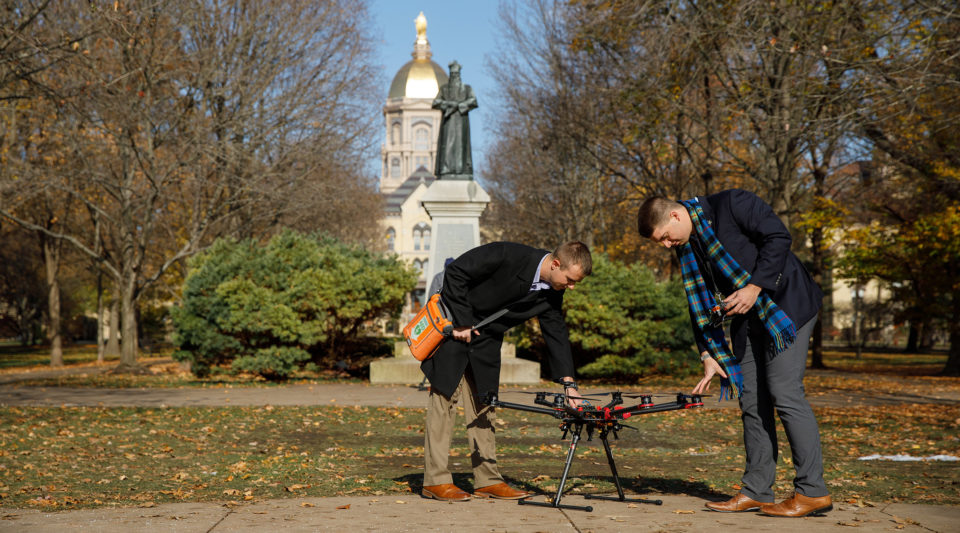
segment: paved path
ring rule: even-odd
[[[753,513],[725,514],[704,511],[702,499],[679,495],[664,495],[662,506],[586,500],[577,496],[564,497],[563,503],[594,506],[594,512],[526,506],[507,501],[474,500],[454,503],[426,500],[413,495],[387,495],[379,497],[298,498],[255,502],[234,506],[212,503],[177,503],[145,508],[117,508],[46,513],[32,510],[0,509],[0,531],[22,533],[75,532],[127,533],[131,531],[218,533],[253,531],[313,532],[420,532],[424,531],[491,532],[583,532],[660,531],[672,533],[734,531],[775,531],[779,533],[850,532],[852,526],[867,531],[899,531],[915,533],[956,532],[960,523],[960,507],[890,504],[868,507],[840,504],[826,516],[790,519],[768,517]]]

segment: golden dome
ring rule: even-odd
[[[388,98],[422,98],[431,99],[435,98],[441,85],[447,83],[448,76],[438,64],[428,59],[419,61],[415,59],[405,64],[396,74],[391,84]]]
[[[427,23],[425,16],[421,12],[415,21],[417,36],[412,54],[414,59],[405,64],[394,77],[387,98],[415,98],[432,99],[436,97],[440,86],[447,82],[448,76],[439,65],[430,59],[432,55],[426,35]]]

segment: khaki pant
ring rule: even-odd
[[[448,466],[450,445],[456,415],[457,404],[462,401],[464,410],[470,456],[474,477],[474,488],[486,487],[503,481],[498,471],[496,459],[495,430],[495,409],[487,405],[478,411],[479,404],[476,387],[469,367],[452,396],[447,398],[431,388],[428,400],[425,429],[425,463],[424,486],[429,486],[454,483]]]

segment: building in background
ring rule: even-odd
[[[402,66],[393,78],[383,110],[385,129],[385,139],[381,149],[381,163],[380,192],[386,196],[385,217],[382,222],[386,248],[420,270],[421,277],[404,310],[404,318],[422,305],[428,281],[424,276],[430,251],[431,225],[429,216],[420,203],[421,198],[430,184],[434,181],[433,169],[435,162],[441,111],[430,108],[441,86],[447,82],[447,75],[441,66],[430,59],[432,55],[426,33],[427,21],[422,11],[415,20],[416,38],[412,54],[413,59]]]

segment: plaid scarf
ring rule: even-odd
[[[683,283],[689,305],[702,338],[708,346],[708,350],[723,368],[729,377],[721,379],[720,400],[729,394],[731,398],[742,391],[743,377],[740,368],[727,344],[722,327],[710,326],[710,310],[719,304],[715,295],[706,285],[700,272],[692,246],[689,241],[676,249],[681,265]],[[702,209],[698,200],[681,201],[690,215],[694,229],[705,245],[708,257],[737,290],[747,285],[751,277],[722,246],[709,224],[705,223]],[[761,292],[753,306],[773,341],[775,355],[780,353],[794,341],[796,335],[795,326],[791,320],[767,294]]]

